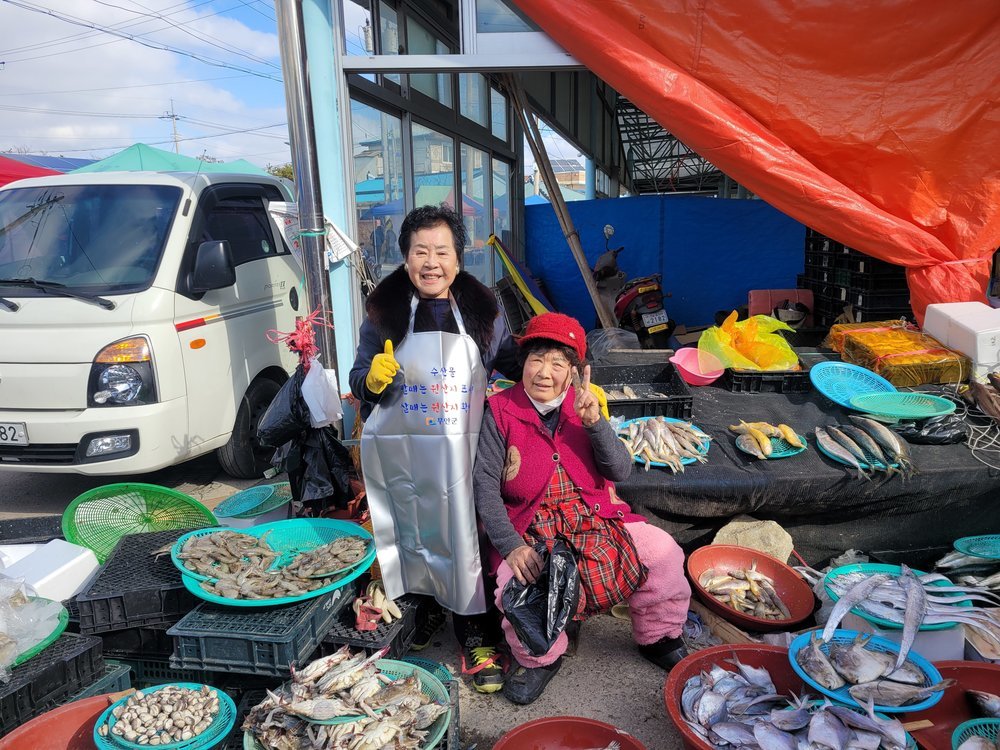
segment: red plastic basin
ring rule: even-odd
[[[27,722],[0,739],[0,750],[94,750],[95,746],[93,740],[94,725],[101,714],[109,705],[109,693],[84,699],[60,706]]]
[[[933,663],[944,679],[955,679],[957,684],[945,690],[942,699],[934,706],[926,710],[906,715],[906,721],[931,720],[934,724],[933,728],[911,731],[912,736],[924,750],[952,750],[951,738],[954,729],[963,722],[978,717],[973,715],[965,695],[967,690],[977,690],[996,694],[1000,692],[1000,665],[980,662],[960,661],[941,661]]]
[[[696,347],[686,347],[677,350],[673,356],[668,359],[674,364],[684,382],[691,385],[700,386],[711,384],[723,374],[724,369],[720,360],[710,353],[701,351]]]
[[[646,750],[645,746],[629,734],[609,724],[588,718],[563,716],[538,719],[516,727],[503,736],[494,746],[492,750],[587,750],[597,747],[604,747],[613,741],[617,741],[623,750]]]
[[[787,648],[760,644],[737,644],[712,647],[689,655],[669,672],[664,688],[664,699],[668,715],[682,736],[685,748],[689,750],[718,750],[700,738],[686,723],[681,714],[681,697],[684,686],[689,679],[711,669],[713,664],[734,672],[737,668],[726,660],[737,660],[747,665],[767,669],[778,692],[801,694],[805,687],[790,665]]]
[[[694,591],[707,607],[729,621],[746,629],[761,632],[785,630],[809,617],[813,610],[815,601],[812,589],[794,570],[779,560],[753,549],[732,545],[707,545],[696,550],[687,558],[686,566]],[[776,592],[790,612],[790,618],[775,620],[762,619],[738,612],[717,600],[697,582],[699,578],[707,569],[714,568],[721,575],[732,569],[749,568],[755,562],[758,571],[773,579]]]

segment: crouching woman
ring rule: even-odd
[[[480,435],[474,478],[476,508],[495,551],[490,562],[497,574],[496,602],[502,610],[502,592],[512,577],[524,583],[534,583],[543,562],[532,546],[540,541],[550,549],[558,536],[567,539],[575,551],[581,579],[581,598],[577,620],[606,610],[619,603],[629,603],[634,638],[643,657],[668,670],[686,655],[680,636],[687,614],[691,590],[683,574],[683,553],[670,535],[636,515],[616,494],[614,482],[629,477],[634,460],[601,412],[598,399],[589,389],[589,366],[582,368],[587,346],[582,326],[572,317],[552,313],[533,318],[518,345],[524,362],[523,382],[489,399]],[[536,657],[527,652],[505,617],[502,628],[517,665],[504,684],[503,694],[514,703],[526,704],[536,700],[559,669],[568,638],[564,631],[547,653]],[[574,388],[571,382],[582,369],[584,381]]]

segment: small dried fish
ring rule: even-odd
[[[790,613],[775,591],[772,579],[756,569],[754,561],[749,568],[730,569],[724,572],[711,567],[699,576],[699,584],[717,600],[740,613],[767,620],[780,620],[790,618]]]

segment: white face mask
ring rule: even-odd
[[[536,409],[543,415],[547,415],[561,406],[565,399],[568,392],[567,390],[557,397],[547,402],[541,402],[536,400],[529,395],[527,396]]]

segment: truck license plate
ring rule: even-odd
[[[657,325],[662,325],[668,323],[668,317],[665,310],[661,310],[654,313],[643,313],[642,318],[643,324],[647,329]]]
[[[24,423],[6,423],[0,422],[0,445],[27,445],[29,444]]]

